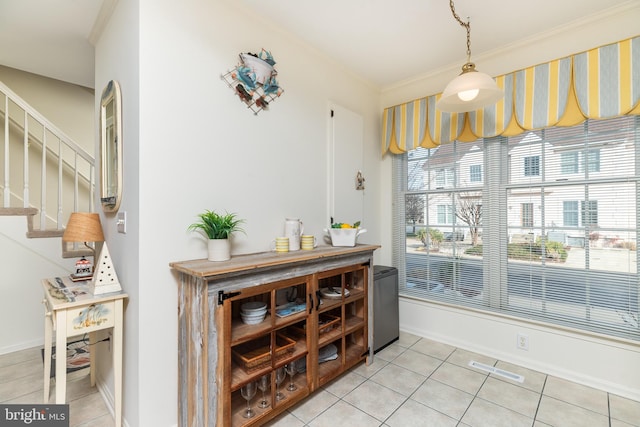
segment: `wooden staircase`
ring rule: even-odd
[[[64,227],[71,212],[77,211],[94,212],[95,176],[95,158],[76,143],[3,83],[0,82],[0,166],[4,176],[0,176],[0,216],[23,216],[27,219],[26,238],[61,238],[64,233]],[[93,253],[82,244],[69,247],[63,243],[63,258],[77,257]]]

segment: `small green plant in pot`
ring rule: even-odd
[[[198,231],[208,239],[208,260],[213,261],[224,261],[230,259],[230,247],[229,236],[234,232],[244,232],[240,225],[245,221],[237,218],[237,214],[231,213],[219,214],[214,211],[206,210],[198,216],[201,220],[192,224],[188,227],[188,231]]]

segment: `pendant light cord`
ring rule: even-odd
[[[471,55],[470,44],[470,21],[469,19],[466,23],[462,21],[458,14],[456,13],[453,0],[450,0],[450,8],[453,15],[453,16],[461,26],[465,27],[467,34],[467,61],[469,64]]]

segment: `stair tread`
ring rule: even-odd
[[[30,216],[36,215],[38,212],[38,208],[23,208],[11,207],[7,208],[0,208],[0,216],[19,216],[23,215]]]
[[[47,238],[62,237],[64,233],[64,229],[60,230],[56,229],[51,229],[49,230],[31,230],[27,232],[27,237],[30,238]]]

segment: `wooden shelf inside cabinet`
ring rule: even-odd
[[[246,324],[240,319],[233,319],[231,329],[232,330],[231,345],[233,346],[269,332],[272,328],[271,323],[271,316],[267,314],[264,321],[258,324],[250,325],[251,324]]]
[[[320,363],[317,370],[317,374],[320,387],[336,377],[343,372],[342,356],[339,351],[338,359]]]
[[[361,289],[351,288],[350,290],[349,288],[350,294],[348,297],[346,297],[344,302],[347,303],[355,300],[362,299],[365,297],[365,293],[363,289]]]
[[[318,313],[323,313],[331,310],[342,305],[342,299],[321,298],[322,303],[320,305],[318,311]]]
[[[363,328],[365,326],[365,322],[363,318],[355,316],[351,317],[347,317],[345,320],[344,331],[345,334],[348,334],[359,328]]]

